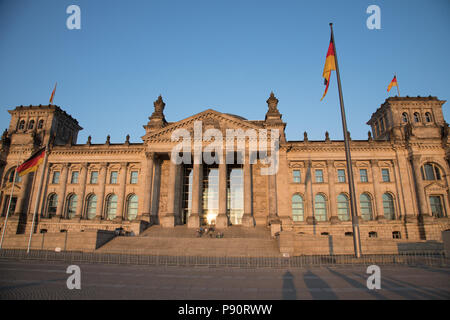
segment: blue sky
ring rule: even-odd
[[[131,1],[71,0],[0,0],[0,130],[9,126],[9,115],[6,111],[20,105],[47,104],[54,85],[58,81],[54,102],[76,118],[84,129],[80,132],[78,143],[84,143],[90,134],[94,143],[103,143],[109,133],[113,142],[123,142],[129,133],[133,142],[139,142],[153,109],[153,102],[161,93],[166,103],[165,113],[167,121],[177,121],[209,108],[222,112],[233,113],[254,120],[264,119],[267,108],[266,101],[272,89],[279,100],[279,109],[287,123],[286,133],[289,140],[302,140],[304,130],[312,141],[323,139],[325,131],[329,131],[331,139],[342,139],[338,92],[334,71],[327,97],[320,101],[324,89],[322,73],[330,35],[329,22],[333,22],[349,129],[354,139],[366,139],[369,128],[366,124],[372,114],[389,95],[385,89],[396,72],[402,96],[432,95],[444,100],[449,100],[450,43],[448,35],[450,31],[450,0],[418,1],[341,1],[185,0]],[[381,30],[369,30],[366,26],[367,6],[377,4],[381,10]],[[81,9],[81,30],[68,30],[66,7],[76,3]],[[449,121],[448,102],[444,107],[444,117]]]

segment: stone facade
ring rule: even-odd
[[[146,125],[142,143],[131,143],[128,136],[123,143],[110,143],[109,135],[104,144],[92,144],[90,137],[84,145],[77,142],[78,131],[82,129],[76,120],[55,105],[21,106],[9,111],[11,118],[10,126],[3,134],[1,141],[0,166],[0,204],[2,229],[12,189],[14,168],[25,159],[45,145],[49,145],[48,164],[45,168],[42,196],[36,199],[42,169],[15,180],[7,234],[21,234],[29,232],[36,202],[39,201],[36,231],[58,232],[66,230],[74,231],[113,230],[121,228],[138,234],[150,225],[157,224],[170,228],[181,223],[197,229],[204,220],[202,213],[204,206],[203,179],[205,163],[193,163],[188,216],[183,216],[186,204],[184,196],[185,167],[170,160],[173,148],[180,143],[171,139],[175,131],[181,129],[195,137],[195,123],[201,121],[203,135],[210,129],[220,130],[225,138],[227,129],[242,130],[279,130],[279,169],[274,175],[261,175],[261,168],[268,166],[259,157],[255,163],[245,162],[241,165],[243,205],[239,223],[250,228],[256,225],[271,226],[273,233],[282,232],[299,235],[346,237],[352,233],[344,145],[343,141],[331,140],[327,133],[323,141],[309,141],[306,133],[303,141],[287,141],[284,131],[286,125],[278,108],[278,100],[272,93],[267,101],[268,109],[264,120],[248,120],[236,115],[218,112],[210,109],[178,122],[167,122],[164,115],[165,104],[161,96],[154,103],[154,111]],[[372,127],[367,140],[350,140],[361,238],[416,240],[442,240],[441,232],[450,228],[448,216],[450,178],[448,125],[443,118],[442,105],[446,102],[433,97],[393,97],[387,99],[366,123]],[[218,177],[217,215],[212,222],[223,229],[230,225],[229,176],[227,163],[217,165]],[[251,138],[243,138],[247,158]]]

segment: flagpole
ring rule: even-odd
[[[356,257],[359,258],[361,257],[361,250],[360,233],[357,212],[356,195],[353,176],[352,163],[350,151],[349,139],[346,120],[343,97],[342,92],[339,69],[338,65],[336,45],[335,45],[332,22],[330,23],[331,33],[331,37],[334,49],[334,53],[337,79],[339,92],[341,114],[344,137],[345,151],[346,155],[347,169],[348,176],[350,197],[351,207],[351,212],[353,233],[354,249]]]
[[[38,187],[36,200],[31,229],[29,239],[27,250],[27,254],[29,253],[30,249],[32,236],[34,228],[36,216],[39,206],[39,202],[43,185],[46,166],[47,164],[48,154],[49,148],[49,144],[47,143],[45,151],[45,155],[44,158],[42,171],[40,179],[39,187]]]
[[[21,152],[19,156],[18,162],[16,168],[14,172],[13,182],[9,200],[5,219],[0,242],[0,249],[2,249],[2,247],[4,236],[6,231],[8,218],[11,205],[12,198],[16,180],[17,174],[17,169],[20,163],[22,155],[23,149],[24,148],[21,148]]]
[[[396,79],[397,85],[398,96],[400,97],[399,86],[398,81],[398,79],[395,73],[394,75]]]

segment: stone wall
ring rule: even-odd
[[[98,231],[73,232],[47,233],[37,233],[32,235],[31,249],[44,250],[55,250],[55,248],[60,248],[61,250],[78,251],[94,251],[109,241],[114,238],[114,232],[98,230]],[[29,234],[14,235],[16,234],[5,237],[2,247],[4,248],[17,249],[26,249],[28,246]]]
[[[431,240],[442,241],[442,231],[450,229],[450,221],[447,217],[441,219],[434,219],[432,222],[422,223],[417,222],[405,223],[399,220],[389,221],[384,220],[380,221],[371,221],[365,222],[360,220],[360,229],[361,239],[369,239],[369,233],[376,232],[376,239],[393,240],[393,232],[400,232],[400,239],[407,240]],[[283,225],[283,230],[290,231],[297,233],[308,235],[320,235],[324,234],[336,237],[344,237],[346,233],[352,232],[352,223],[349,221],[335,224],[328,222],[320,222],[316,224],[295,223],[290,226]]]
[[[108,220],[99,220],[101,219],[90,220],[77,218],[69,219],[62,219],[58,217],[54,217],[50,219],[40,218],[35,228],[35,232],[40,232],[41,230],[45,230],[49,233],[58,233],[62,230],[67,230],[73,232],[79,232],[91,230],[98,230],[113,231],[118,228],[122,228],[127,232],[132,232],[136,235],[138,235],[148,227],[149,223],[144,221],[138,220],[130,221],[124,220],[120,222],[115,222]],[[32,215],[29,215],[26,223],[20,228],[18,228],[19,224],[18,217],[14,216],[8,218],[6,233],[9,235],[15,235],[18,229],[24,230],[24,234],[29,234],[32,223]],[[4,216],[0,220],[0,231],[4,225]]]
[[[327,255],[354,254],[354,250],[353,237],[310,235],[300,234],[290,231],[282,231],[278,237],[280,252],[283,254],[287,253],[292,256],[309,255]],[[394,240],[365,238],[361,238],[361,246],[362,254],[394,254],[410,252],[440,252],[444,249],[442,242],[434,241],[411,241],[399,239]]]

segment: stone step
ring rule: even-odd
[[[197,238],[198,234],[195,228],[187,228],[187,226],[176,226],[173,228],[164,228],[160,226],[156,225],[148,228],[140,234],[140,237],[158,237],[181,238]],[[272,240],[270,233],[270,229],[263,227],[258,226],[253,228],[248,228],[240,226],[233,226],[223,229],[215,229],[214,235],[218,232],[223,233],[225,238],[252,238],[261,239]]]
[[[158,226],[153,226],[139,236],[133,237],[117,237],[97,250],[99,252],[126,253],[160,255],[193,256],[218,256],[249,257],[280,256],[277,240],[271,238],[268,230],[264,228],[249,229],[241,227],[234,227],[221,230],[216,230],[224,233],[224,238],[210,238],[209,236],[197,237],[195,229],[189,229],[184,226],[180,226],[170,229],[162,228]]]

